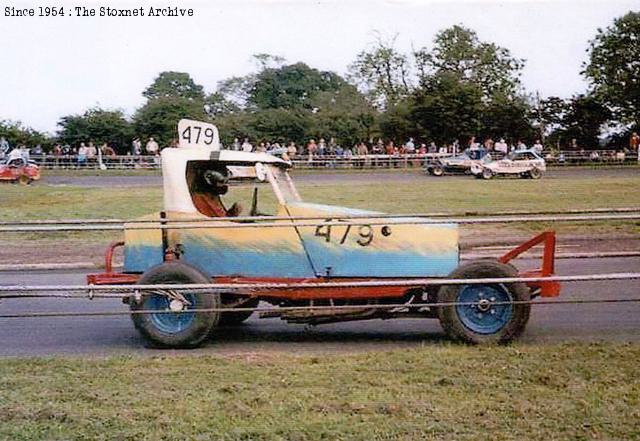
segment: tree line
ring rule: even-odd
[[[168,145],[176,135],[176,122],[184,117],[214,122],[219,128],[223,143],[230,144],[235,138],[284,143],[292,141],[302,145],[311,138],[334,138],[340,144],[347,146],[380,138],[404,141],[411,137],[426,143],[448,144],[456,140],[463,143],[470,137],[518,140],[542,139],[547,146],[597,148],[603,142],[612,147],[623,147],[630,132],[640,128],[640,13],[630,11],[605,29],[598,29],[594,38],[588,42],[588,59],[581,73],[588,82],[588,90],[568,99],[552,96],[542,98],[525,90],[521,83],[521,75],[526,62],[514,56],[508,49],[490,42],[481,41],[473,30],[458,24],[438,32],[430,45],[404,53],[395,48],[395,38],[378,37],[370,46],[358,53],[345,76],[311,67],[302,62],[288,63],[283,58],[268,54],[253,55],[257,65],[255,72],[219,82],[215,91],[208,92],[185,72],[162,72],[142,93],[146,101],[130,118],[119,110],[92,108],[81,114],[63,116],[58,123],[59,130],[54,138],[9,121],[0,121],[0,134],[11,142],[50,145],[55,141],[75,145],[82,141],[107,142],[121,153],[128,151],[133,137],[154,137],[163,145]]]

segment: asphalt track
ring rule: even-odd
[[[310,170],[293,170],[293,175],[297,184],[328,185],[339,183],[386,182],[422,182],[459,179],[473,180],[472,176],[450,175],[442,177],[427,176],[421,168],[410,168],[399,170],[386,170],[344,171],[324,170],[320,171]],[[42,182],[46,184],[64,186],[93,187],[125,187],[162,186],[162,179],[160,174],[131,174],[123,176],[100,174],[96,176],[73,176],[73,169],[62,175],[47,175],[47,171],[43,172]],[[610,177],[640,177],[640,167],[627,167],[604,166],[602,167],[563,167],[549,168],[543,179],[594,179]]]
[[[245,324],[237,328],[220,329],[217,337],[207,342],[204,347],[186,352],[206,354],[246,354],[272,352],[307,353],[348,352],[415,347],[439,343],[445,338],[437,320],[417,319],[376,320],[325,325],[309,328],[302,325],[291,325],[276,319],[260,319],[253,317]],[[0,319],[0,356],[41,356],[62,355],[95,356],[119,354],[169,355],[186,353],[182,351],[148,349],[136,332],[128,315],[112,317],[34,318]],[[521,340],[526,344],[541,344],[576,341],[640,341],[640,303],[610,303],[606,304],[588,304],[544,305],[534,306],[528,326]],[[112,310],[127,311],[127,307],[117,300],[55,299],[13,299],[0,302],[0,313],[16,313],[30,311],[95,311]],[[607,299],[640,297],[640,280],[566,283],[560,299]],[[566,275],[638,271],[640,258],[572,259],[557,261],[557,274]],[[0,273],[0,284],[84,284],[84,272],[70,272],[36,272]],[[532,268],[533,261],[523,260],[516,262],[520,269]]]

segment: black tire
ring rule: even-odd
[[[494,305],[490,303],[487,310],[481,311],[479,306],[444,306],[438,308],[438,317],[443,328],[448,337],[455,340],[473,344],[485,344],[508,343],[522,334],[529,319],[531,304],[499,305]],[[482,293],[498,293],[498,299],[490,301],[530,301],[530,290],[526,284],[518,282],[509,284],[473,285],[455,285],[443,286],[438,293],[438,302],[463,302],[478,301],[471,298],[468,293],[478,292],[479,297],[483,297]],[[477,278],[517,277],[517,271],[513,266],[490,260],[480,260],[461,265],[448,276],[454,279]],[[473,314],[483,316],[479,319],[474,319]],[[490,321],[486,324],[482,321],[486,319]]]
[[[435,165],[432,170],[432,174],[435,176],[439,177],[444,175],[444,168],[440,165]]]
[[[20,176],[18,179],[18,183],[21,185],[25,186],[30,185],[33,180],[33,179],[26,175],[20,175]]]
[[[494,177],[494,173],[489,169],[488,168],[484,168],[481,174],[483,179],[488,180],[493,178]]]
[[[221,313],[220,319],[218,325],[221,326],[236,326],[241,324],[249,318],[253,313],[253,311],[239,311],[237,312],[225,312]],[[237,307],[242,308],[254,308],[258,306],[259,302],[259,298],[251,298]]]
[[[534,167],[534,168],[529,171],[528,176],[529,177],[532,179],[540,179],[542,176],[542,171],[539,169]]]
[[[209,335],[220,319],[220,312],[196,312],[189,316],[184,312],[172,314],[132,314],[132,319],[136,328],[152,347],[175,348],[194,348],[200,345]],[[137,283],[142,285],[167,284],[211,283],[210,279],[200,271],[190,266],[180,262],[165,262],[150,269],[142,275]],[[221,304],[220,293],[197,291],[192,292],[180,291],[183,295],[188,297],[192,304],[186,307],[190,309],[202,309],[219,308]],[[131,311],[138,311],[159,309],[158,304],[167,301],[167,297],[159,294],[143,295],[141,302],[137,303],[133,297],[129,301]],[[180,322],[182,313],[186,323],[177,325],[175,329],[169,330],[166,324],[167,320]]]

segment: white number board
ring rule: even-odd
[[[178,125],[179,147],[202,147],[213,150],[219,150],[219,134],[217,129],[213,124],[187,119],[183,119],[179,121]]]

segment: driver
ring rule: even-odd
[[[220,196],[226,194],[228,190],[228,180],[226,176],[220,172],[212,170],[206,170],[202,175],[197,189],[192,194],[192,199],[197,209],[203,214],[210,217],[238,217],[244,208],[237,202],[227,209],[221,201]]]

